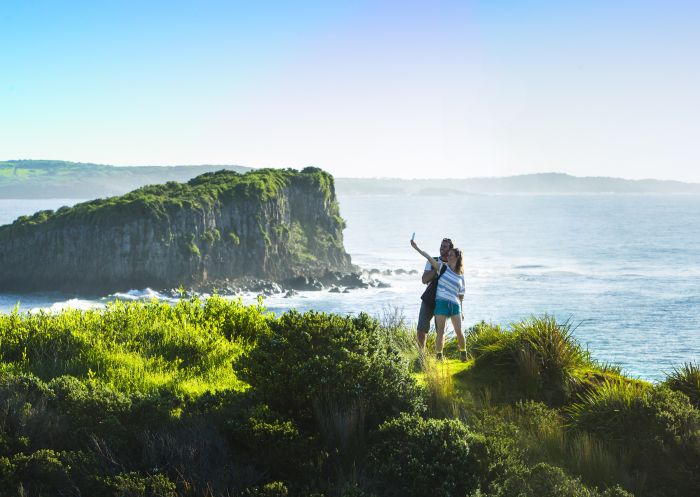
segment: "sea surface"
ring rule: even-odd
[[[419,196],[397,195],[359,196],[339,195],[342,216],[346,219],[345,246],[354,263],[363,268],[393,273],[379,277],[391,287],[353,291],[349,293],[303,292],[291,298],[276,296],[265,298],[265,306],[277,314],[293,307],[303,311],[313,309],[344,314],[364,311],[380,317],[400,313],[410,322],[416,321],[423,286],[419,274],[396,274],[397,270],[423,270],[424,261],[408,244],[413,231],[420,246],[436,255],[440,240],[447,235],[464,251],[466,283],[465,312],[467,326],[482,320],[505,325],[532,315],[548,313],[572,323],[576,337],[599,361],[619,364],[627,375],[654,381],[662,380],[673,367],[700,358],[700,196],[680,195],[511,195]],[[91,296],[54,293],[28,294],[0,294],[0,311],[81,308],[103,305],[110,299],[166,298],[153,290],[140,288],[110,296]],[[0,200],[0,224],[12,222],[17,216],[77,203],[80,199]],[[244,301],[254,302],[256,295],[244,295]]]

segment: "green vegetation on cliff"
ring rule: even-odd
[[[55,226],[66,225],[87,220],[113,224],[117,224],[137,218],[163,219],[183,209],[198,210],[210,208],[218,202],[225,200],[255,199],[264,202],[280,194],[282,189],[289,186],[292,179],[300,181],[310,188],[319,188],[328,202],[335,198],[333,191],[333,179],[331,175],[317,168],[306,168],[300,174],[297,170],[262,169],[240,174],[234,171],[221,171],[203,174],[185,183],[170,182],[145,186],[124,195],[93,200],[53,211],[49,210],[40,211],[30,216],[21,216],[10,226],[19,227],[51,224]],[[333,203],[331,215],[338,215],[337,201]],[[0,227],[0,236],[9,229]]]
[[[272,316],[259,305],[248,307],[216,296],[205,300],[184,300],[172,306],[161,302],[113,303],[101,310],[0,314],[0,493],[4,496],[84,495],[99,496],[355,496],[571,497],[694,496],[700,482],[700,413],[688,398],[698,399],[695,364],[678,368],[664,384],[654,385],[622,376],[617,369],[595,363],[571,337],[569,326],[546,316],[523,321],[506,330],[480,322],[468,331],[470,362],[418,360],[412,333],[400,320],[377,321],[365,315],[344,317],[313,312]],[[445,354],[456,357],[455,343],[448,343]]]

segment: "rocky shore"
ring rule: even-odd
[[[175,297],[183,294],[206,294],[235,295],[243,293],[255,293],[266,296],[283,294],[287,297],[295,296],[299,291],[327,291],[331,293],[348,293],[354,290],[373,288],[387,288],[391,285],[381,278],[395,274],[419,274],[416,270],[407,271],[402,269],[381,271],[377,269],[344,272],[329,271],[319,276],[299,276],[279,282],[266,279],[251,277],[209,281],[205,284],[199,285],[185,289],[177,288],[161,289],[161,293]]]

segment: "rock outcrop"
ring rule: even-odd
[[[315,168],[307,168],[300,172],[292,170],[258,170],[244,174],[228,171],[203,174],[185,183],[172,182],[144,187],[122,196],[96,200],[53,211],[41,211],[30,217],[20,217],[13,224],[0,227],[0,291],[56,290],[100,293],[147,287],[161,288],[198,286],[213,281],[225,281],[247,276],[282,282],[301,276],[319,277],[330,271],[348,272],[353,269],[349,255],[344,250],[342,236],[344,223],[339,214],[332,175]]]

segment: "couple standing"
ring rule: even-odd
[[[430,322],[434,315],[436,324],[436,342],[435,346],[437,359],[441,361],[443,357],[444,333],[447,318],[450,318],[458,340],[461,361],[466,361],[465,339],[462,330],[462,322],[464,318],[462,305],[465,289],[462,251],[454,246],[450,238],[443,238],[440,247],[440,256],[435,258],[419,248],[414,240],[410,240],[412,247],[428,260],[422,278],[423,284],[430,284],[437,278],[437,286],[434,308],[431,302],[422,301],[417,327],[417,340],[420,351],[424,351],[427,334],[430,328]]]

